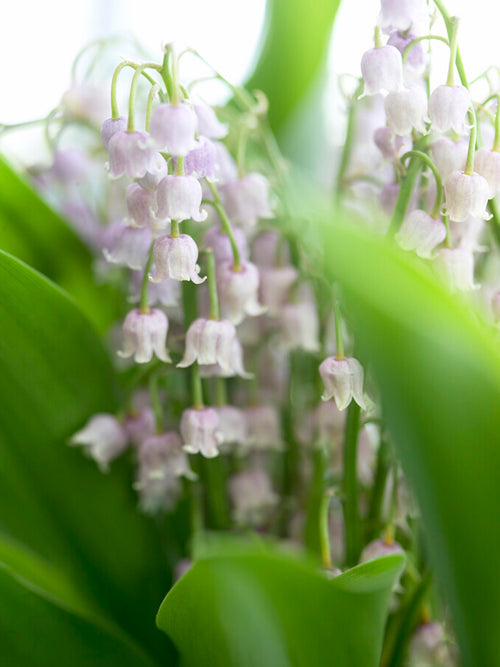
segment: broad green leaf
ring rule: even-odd
[[[91,256],[88,250],[62,218],[43,201],[28,183],[21,178],[0,155],[0,248],[25,262],[61,286],[77,300],[80,306],[102,331],[109,325],[117,311],[118,297],[111,288],[97,284],[92,278]]]
[[[58,288],[22,263],[0,251],[0,311],[2,315],[0,349],[0,529],[67,572],[69,577],[92,594],[102,608],[112,613],[124,627],[163,654],[165,641],[154,626],[154,615],[161,599],[160,594],[169,584],[169,574],[155,525],[137,512],[131,469],[124,457],[113,464],[111,474],[100,474],[94,462],[85,458],[81,450],[67,446],[67,439],[95,413],[117,410],[118,397],[110,361],[95,331],[73,302]]]
[[[221,667],[276,667],[333,665],[339,667],[358,665],[375,667],[379,664],[385,620],[392,586],[402,568],[402,556],[393,556],[360,566],[334,580],[329,580],[307,561],[279,551],[249,544],[245,553],[240,541],[235,546],[221,544],[220,552],[198,560],[167,595],[158,614],[157,624],[175,641],[185,666],[214,665]],[[213,543],[207,553],[213,552]]]
[[[245,85],[249,90],[258,89],[264,91],[269,100],[269,118],[272,129],[278,135],[296,111],[318,76],[325,62],[334,19],[341,0],[318,0],[313,5],[305,0],[268,0],[265,32],[260,57],[253,73]]]
[[[2,649],[2,664],[16,667],[43,666],[51,667],[56,664],[86,667],[90,664],[111,667],[152,667],[155,663],[131,640],[120,629],[101,617],[98,611],[64,575],[49,564],[15,543],[0,538],[0,645]]]
[[[429,269],[381,240],[363,235],[351,227],[333,225],[324,230],[326,265],[328,271],[342,286],[356,336],[358,355],[373,372],[379,386],[384,416],[398,448],[404,468],[419,501],[429,551],[440,584],[451,606],[464,665],[500,665],[500,581],[498,574],[500,535],[498,520],[500,513],[500,360],[498,335],[492,333],[459,297],[453,297],[438,283]]]

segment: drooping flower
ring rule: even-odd
[[[247,425],[247,435],[246,448],[251,449],[264,450],[271,449],[281,451],[283,447],[283,439],[281,427],[281,420],[279,411],[274,405],[269,404],[247,407],[244,412]]]
[[[70,439],[69,444],[74,445],[82,445],[89,454],[97,463],[102,472],[107,472],[110,462],[119,456],[125,449],[127,445],[128,439],[126,431],[122,424],[112,414],[99,413],[92,416],[83,429],[74,434]]]
[[[219,188],[220,196],[228,216],[232,222],[250,226],[254,226],[260,218],[268,219],[274,217],[271,207],[269,197],[269,184],[266,178],[262,174],[256,173],[250,173],[240,179],[222,184]]]
[[[431,157],[435,162],[442,180],[445,181],[453,172],[465,169],[468,149],[468,142],[464,140],[455,141],[447,137],[442,137],[430,145]]]
[[[244,413],[241,409],[234,406],[226,405],[214,408],[218,415],[219,419],[219,429],[221,440],[221,445],[245,445],[248,439],[247,424]]]
[[[134,132],[120,131],[113,134],[108,145],[109,158],[108,169],[109,176],[114,179],[127,175],[130,179],[143,177],[150,169],[154,169],[157,157],[155,150],[151,146],[151,140],[149,135],[145,132],[139,131]]]
[[[396,236],[396,240],[403,250],[411,251],[415,251],[418,256],[424,258],[430,258],[435,247],[445,240],[446,236],[446,227],[442,221],[434,218],[424,211],[417,209],[408,214]]]
[[[425,119],[427,111],[427,97],[423,89],[417,85],[397,91],[392,91],[386,96],[384,104],[388,125],[396,135],[405,136],[411,134],[414,128],[417,132],[425,133]]]
[[[401,90],[403,83],[403,66],[401,54],[395,46],[387,45],[379,48],[374,48],[369,50],[363,54],[361,62],[361,69],[364,82],[364,95],[376,95],[380,93],[387,93],[391,91]]]
[[[153,411],[149,406],[145,406],[140,409],[131,413],[126,417],[124,425],[129,441],[138,447],[148,438],[154,434],[156,430],[155,416]]]
[[[219,453],[218,448],[222,441],[222,436],[219,430],[219,418],[217,412],[212,408],[204,408],[200,409],[188,408],[182,414],[180,425],[180,429],[184,451],[193,454],[200,453],[207,458],[215,458]]]
[[[363,368],[359,362],[354,358],[338,359],[334,357],[329,357],[320,364],[319,371],[326,391],[322,394],[322,400],[326,401],[334,398],[336,404],[339,410],[344,410],[350,403],[353,398],[362,409],[366,409],[366,404],[363,391]]]
[[[142,228],[132,227],[122,222],[114,228],[112,233],[103,249],[103,254],[108,262],[128,267],[134,270],[143,270],[146,264],[152,240],[152,236],[148,228]]]
[[[433,129],[444,133],[451,129],[458,134],[466,134],[466,115],[472,103],[471,97],[469,91],[462,85],[453,86],[445,85],[439,85],[431,94],[429,100],[429,115]]]
[[[113,135],[119,132],[126,132],[127,122],[124,117],[120,117],[116,119],[110,118],[104,121],[101,127],[101,138],[103,146],[108,149],[110,141]]]
[[[489,191],[489,198],[491,199],[500,193],[500,152],[493,150],[489,150],[485,148],[481,148],[476,151],[474,161],[474,170],[488,181]]]
[[[207,216],[207,212],[200,208],[203,194],[201,186],[198,180],[193,176],[181,176],[169,175],[162,179],[158,185],[157,192],[157,216],[158,220],[174,220],[180,222],[191,219],[198,222],[204,221]]]
[[[242,261],[240,271],[235,270],[232,260],[219,263],[216,270],[216,279],[220,302],[221,314],[223,318],[228,319],[236,325],[240,323],[246,315],[254,316],[262,314],[265,310],[258,301],[259,275],[257,267],[248,261]]]
[[[296,281],[298,277],[298,271],[291,265],[280,266],[282,267],[264,268],[259,269],[259,300],[262,305],[267,308],[270,315],[277,315],[288,300],[291,287]]]
[[[462,248],[442,248],[437,252],[435,260],[438,271],[442,276],[452,291],[466,291],[474,289],[477,287],[474,282],[474,260],[473,255],[470,249]]]
[[[126,200],[128,212],[128,221],[137,227],[147,227],[153,229],[156,225],[156,219],[153,214],[156,208],[156,192],[153,190],[149,190],[142,187],[137,183],[132,183],[127,187],[126,194]]]
[[[124,349],[118,352],[119,356],[126,358],[133,356],[136,363],[146,363],[150,361],[154,354],[161,360],[165,362],[171,362],[166,346],[166,340],[168,329],[168,320],[165,314],[157,309],[151,309],[146,313],[141,313],[139,309],[134,309],[128,313],[123,324],[124,342]]]
[[[233,341],[236,337],[236,330],[233,324],[227,320],[215,320],[199,318],[192,322],[186,334],[186,344],[184,356],[177,366],[183,368],[188,367],[196,361],[201,365],[214,364],[219,364],[223,370],[233,372],[231,365],[231,354]]]
[[[243,353],[243,349],[238,337],[235,336],[232,341],[229,357],[229,362],[226,367],[222,367],[219,363],[200,365],[200,374],[202,378],[215,377],[222,377],[227,378],[237,376],[245,379],[249,379],[253,378],[253,374],[247,372],[244,367]]]
[[[198,247],[193,239],[189,235],[181,234],[177,237],[173,237],[168,235],[164,235],[155,240],[153,248],[154,262],[154,266],[149,278],[153,283],[158,283],[170,278],[179,281],[191,281],[196,284],[202,284],[206,278],[201,278],[199,275],[200,268],[197,263],[198,257]]]
[[[381,8],[380,23],[382,28],[389,28],[405,31],[411,27],[422,23],[426,16],[427,8],[425,0],[381,0]]]
[[[444,183],[445,197],[445,203],[448,215],[452,221],[463,222],[470,216],[488,220],[490,216],[486,208],[489,195],[489,185],[485,178],[476,172],[469,174],[463,171],[456,171],[449,176]]]
[[[240,525],[249,525],[255,527],[260,527],[268,521],[279,500],[277,494],[273,491],[269,477],[264,470],[255,468],[237,474],[229,479],[229,493],[234,507],[233,516],[236,523]]]
[[[212,181],[216,178],[216,150],[213,142],[201,136],[195,147],[189,152],[185,158],[184,165],[185,174],[194,176],[197,178],[207,178]]]
[[[199,135],[211,139],[219,139],[223,138],[227,135],[228,131],[227,125],[220,122],[217,117],[214,110],[208,104],[198,102],[192,106],[197,117],[198,125],[198,131]]]
[[[196,476],[190,467],[187,455],[183,449],[181,439],[178,433],[172,431],[151,435],[141,443],[139,450],[139,459],[140,471],[139,476],[143,484],[149,480],[159,479],[163,479],[170,476],[177,477],[185,476],[188,479],[194,479]]]
[[[177,105],[166,104],[161,104],[154,109],[151,115],[150,128],[150,132],[158,150],[164,151],[176,156],[186,156],[196,145],[195,135],[197,127],[197,118],[195,113],[190,105],[184,102]]]

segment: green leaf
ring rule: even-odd
[[[325,62],[334,19],[341,0],[317,0],[313,5],[305,0],[268,0],[265,34],[259,60],[252,75],[245,85],[251,90],[258,89],[264,91],[269,100],[269,118],[272,129],[279,136],[281,131],[290,120],[318,76]]]
[[[51,667],[55,664],[69,664],[84,667],[90,664],[111,667],[153,667],[153,663],[146,654],[117,627],[101,617],[98,611],[62,572],[15,543],[0,538],[0,638],[3,664],[21,666]]]
[[[491,332],[459,297],[453,297],[438,283],[428,268],[379,239],[361,235],[351,224],[350,228],[334,225],[324,229],[326,268],[341,284],[352,319],[360,358],[373,372],[379,386],[384,416],[397,445],[405,471],[417,496],[421,508],[428,549],[440,584],[451,607],[464,665],[500,665],[500,580],[498,576],[500,533],[497,529],[500,512],[500,410],[500,359],[497,334]]]
[[[196,562],[167,595],[158,613],[157,624],[170,636],[180,651],[185,666],[216,664],[220,667],[248,667],[256,665],[279,667],[299,666],[312,667],[329,664],[339,667],[359,665],[376,667],[379,662],[386,615],[392,586],[402,569],[402,556],[391,556],[359,567],[330,581],[309,562],[279,551],[249,543],[244,553],[241,541],[233,545],[221,542],[219,554],[213,554],[214,544],[210,545],[207,554],[212,554]]]
[[[44,202],[27,182],[22,179],[0,155],[0,248],[25,262],[61,286],[75,298],[80,306],[102,332],[112,322],[117,311],[119,296],[109,287],[96,284],[92,277],[92,258],[89,251],[63,219]]]
[[[77,585],[87,591],[128,630],[163,655],[166,643],[154,626],[154,615],[170,577],[155,525],[137,511],[131,468],[124,459],[114,463],[110,475],[101,474],[93,461],[86,459],[81,450],[67,446],[67,439],[96,412],[114,412],[118,404],[118,396],[110,361],[95,331],[73,302],[58,288],[19,261],[0,252],[0,311],[2,315],[0,348],[0,529],[24,544],[45,559],[63,568]]]

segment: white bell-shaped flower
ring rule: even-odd
[[[362,409],[366,409],[366,404],[363,391],[363,381],[364,375],[362,366],[356,359],[352,358],[337,359],[336,357],[329,357],[320,364],[319,372],[323,382],[325,390],[322,396],[322,400],[326,401],[334,398],[336,404],[339,410],[343,410],[348,407],[353,398]]]
[[[179,477],[183,476],[189,479],[195,479],[196,476],[190,467],[187,455],[183,449],[180,436],[175,432],[163,432],[165,433],[151,435],[141,443],[138,454],[140,470],[139,475],[141,482],[136,484],[136,488],[140,488],[149,481],[157,479],[163,479],[170,476]]]
[[[486,209],[489,195],[489,185],[485,178],[476,172],[469,174],[463,171],[456,171],[449,176],[444,183],[445,197],[445,206],[449,217],[452,221],[459,222],[463,222],[470,216],[483,219],[489,219],[490,215]]]
[[[418,256],[424,258],[430,258],[435,247],[444,241],[446,237],[446,228],[443,222],[439,219],[434,218],[424,211],[417,209],[410,212],[406,217],[400,229],[396,235],[396,240],[402,249],[408,251],[415,251]]]
[[[74,434],[69,441],[70,445],[82,445],[88,453],[97,463],[102,472],[106,472],[109,467],[109,463],[121,454],[126,448],[128,441],[127,433],[124,427],[113,415],[103,413],[99,413],[92,416],[83,429]]]
[[[185,156],[195,147],[196,143],[195,137],[197,126],[197,118],[195,112],[189,104],[183,102],[177,105],[166,104],[161,104],[154,109],[151,115],[150,126],[150,132],[158,150],[167,152],[174,156]]]
[[[246,315],[255,316],[262,314],[265,310],[258,301],[259,275],[257,267],[252,263],[243,261],[239,271],[235,270],[232,261],[226,261],[219,264],[216,269],[216,279],[220,302],[221,314],[223,318],[228,319],[236,325],[243,321]]]
[[[108,145],[109,161],[107,167],[109,175],[113,180],[119,178],[125,174],[131,179],[143,177],[151,169],[153,169],[158,155],[151,145],[151,139],[147,132],[138,132],[119,131],[112,135]]]
[[[229,320],[214,320],[202,318],[198,318],[191,323],[186,334],[186,344],[184,356],[177,366],[183,368],[188,367],[196,361],[201,365],[214,364],[219,364],[223,370],[232,372],[231,361],[232,344],[236,336],[235,326]]]
[[[126,199],[128,214],[127,221],[137,227],[143,227],[154,228],[157,222],[154,213],[156,206],[156,192],[153,190],[149,190],[142,187],[137,183],[132,183],[127,187],[126,194]]]
[[[198,127],[198,134],[203,137],[206,137],[210,139],[219,139],[223,138],[227,135],[228,131],[227,125],[219,121],[212,107],[202,102],[198,102],[192,106],[197,117]]]
[[[440,85],[431,93],[429,101],[429,115],[433,129],[443,133],[453,129],[458,134],[466,134],[466,115],[472,103],[471,97],[469,91],[462,85],[453,86],[445,85]]]
[[[206,278],[200,278],[199,273],[200,269],[197,263],[198,257],[198,247],[195,241],[189,235],[181,234],[177,237],[173,237],[168,235],[164,235],[155,240],[153,248],[154,264],[152,271],[148,277],[154,284],[169,279],[180,281],[191,281],[196,284],[202,284]]]
[[[425,0],[381,0],[381,5],[380,24],[382,28],[390,28],[394,30],[406,31],[413,26],[422,24],[427,14],[427,5]]]
[[[126,317],[123,325],[124,341],[124,350],[117,352],[120,357],[127,358],[133,356],[136,363],[146,363],[150,361],[154,354],[161,360],[165,362],[171,362],[166,346],[166,339],[168,331],[168,319],[162,311],[155,309],[151,309],[146,313],[142,313],[137,309],[133,309]]]
[[[437,270],[441,275],[448,285],[451,291],[468,291],[478,288],[474,281],[474,260],[472,251],[466,248],[442,248],[437,252],[435,261]]]
[[[215,458],[219,453],[218,448],[222,441],[222,435],[219,430],[219,417],[216,411],[212,408],[204,408],[200,409],[188,408],[182,414],[180,425],[180,430],[182,438],[184,451],[193,454],[200,452],[205,458]]]
[[[395,46],[387,45],[382,47],[370,49],[363,54],[361,62],[361,70],[364,81],[364,95],[374,95],[399,90],[403,87],[403,66],[401,54]]]
[[[391,91],[385,99],[384,103],[388,126],[391,128],[396,135],[405,136],[410,134],[414,129],[421,133],[425,133],[425,120],[427,112],[427,97],[425,92],[418,84],[410,88],[406,88],[399,91]]]
[[[101,127],[101,138],[103,146],[108,149],[110,141],[113,135],[119,132],[126,132],[127,122],[124,117],[120,117],[117,119],[109,118],[104,121]]]
[[[249,525],[255,527],[262,527],[270,518],[279,501],[278,495],[272,490],[271,481],[267,473],[263,470],[255,468],[236,474],[229,479],[229,494],[234,507],[233,512],[234,521],[240,525]]]
[[[162,179],[159,184],[157,191],[157,216],[158,220],[174,220],[180,222],[191,219],[198,222],[204,221],[207,216],[207,211],[200,209],[203,194],[201,185],[197,179],[193,176],[181,176],[169,175]]]
[[[266,178],[262,174],[256,173],[250,173],[241,179],[225,183],[219,187],[220,196],[227,214],[231,221],[237,223],[250,226],[254,226],[260,218],[268,219],[274,217],[269,198],[269,184]]]
[[[474,161],[474,170],[488,181],[490,199],[500,193],[500,152],[493,150],[489,150],[485,148],[481,148],[476,151]]]
[[[441,137],[430,146],[431,156],[437,167],[442,180],[445,181],[453,172],[465,169],[468,150],[468,142],[464,140],[455,141],[447,137]]]
[[[113,230],[103,250],[103,254],[108,262],[128,267],[134,270],[143,270],[146,264],[152,240],[151,232],[145,228],[132,227],[122,222],[118,226],[113,226]]]

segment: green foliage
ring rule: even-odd
[[[440,585],[451,607],[464,665],[500,665],[500,581],[497,575],[500,546],[500,533],[496,528],[500,511],[500,444],[500,361],[497,332],[491,332],[459,298],[450,296],[427,268],[378,238],[367,237],[349,226],[332,225],[324,228],[326,271],[341,284],[356,333],[357,352],[377,380],[385,418],[398,447],[404,469],[416,494],[422,512],[427,546]]]
[[[103,609],[112,614],[131,633],[145,642],[150,650],[164,653],[165,647],[160,634],[154,629],[153,620],[162,593],[169,585],[169,575],[159,538],[152,522],[137,512],[130,470],[125,461],[117,462],[109,475],[101,475],[94,462],[84,459],[81,451],[68,447],[67,440],[93,413],[117,410],[118,393],[109,359],[91,325],[71,300],[49,281],[10,256],[0,252],[0,309],[2,313],[2,334],[0,338],[0,504],[0,529],[57,567]],[[10,582],[8,595],[14,595],[15,586]]]
[[[319,0],[313,4],[304,0],[268,0],[265,35],[259,60],[252,75],[245,85],[249,90],[258,89],[264,91],[269,100],[269,119],[272,129],[278,136],[303,100],[308,94],[324,63],[334,21],[340,0]]]
[[[334,665],[338,667],[359,665],[376,667],[379,663],[385,619],[392,587],[402,569],[403,559],[400,555],[392,556],[360,566],[332,580],[328,579],[307,561],[271,548],[257,547],[254,542],[232,544],[228,542],[217,549],[212,546],[169,592],[160,609],[157,623],[169,635],[180,650],[184,666],[217,665],[221,667],[274,667]]]
[[[91,258],[89,251],[61,217],[48,206],[38,195],[10,166],[0,155],[0,182],[1,186],[0,209],[0,248],[25,262],[48,277],[71,294],[100,330],[104,330],[114,320],[119,302],[118,297],[109,286],[97,285],[92,275]]]

